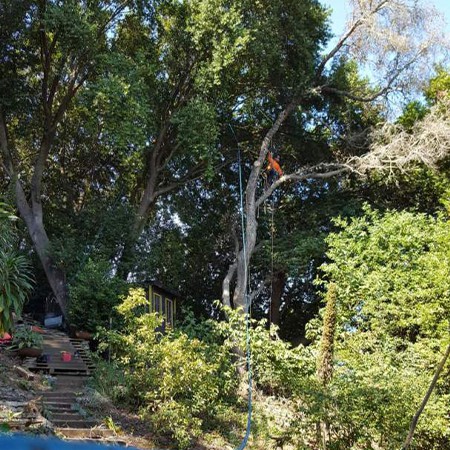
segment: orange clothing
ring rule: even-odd
[[[274,159],[273,158],[271,152],[269,152],[268,155],[268,159],[269,163],[267,169],[268,171],[272,170],[272,169],[276,171],[280,177],[283,175],[283,172],[278,162]]]

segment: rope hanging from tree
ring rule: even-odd
[[[248,443],[251,431],[252,407],[252,385],[253,381],[252,374],[250,339],[250,319],[251,299],[249,294],[248,283],[246,283],[245,292],[246,336],[246,361],[248,377],[248,407],[246,431],[243,439],[238,447],[236,447],[236,450],[244,450]],[[239,176],[239,192],[241,227],[242,235],[242,248],[244,261],[245,279],[248,279],[248,273],[247,252],[246,241],[245,224],[243,183],[242,170],[241,153],[238,140],[234,131],[230,123],[230,128],[237,144],[237,157]]]

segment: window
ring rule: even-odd
[[[153,295],[151,309],[152,312],[156,312],[161,313],[162,311],[162,299],[161,295],[154,293]]]
[[[167,327],[173,327],[173,300],[166,297],[165,302],[166,324]]]

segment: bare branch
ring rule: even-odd
[[[370,73],[374,84],[384,88],[394,84],[396,91],[406,88],[410,94],[413,89],[422,89],[422,83],[427,74],[432,72],[436,63],[441,60],[443,56],[448,50],[449,45],[442,32],[444,25],[443,15],[437,11],[433,5],[425,0],[349,0],[353,7],[353,17],[363,20],[363,26],[357,27],[347,41],[349,55],[359,61],[361,69]]]
[[[438,163],[450,154],[450,118],[447,112],[450,107],[450,100],[443,100],[433,107],[423,119],[415,123],[412,130],[406,130],[398,124],[387,124],[372,132],[371,137],[373,142],[368,153],[360,157],[351,158],[348,163],[356,172],[363,173],[369,170],[378,170],[392,172],[396,170],[404,171],[412,162],[420,162],[431,168],[436,168]]]
[[[316,80],[318,80],[322,74],[326,65],[344,46],[349,39],[355,32],[357,28],[361,27],[364,23],[367,18],[362,15],[355,20],[350,24],[347,31],[341,36],[339,40],[335,46],[328,54],[324,56],[316,71]],[[382,0],[373,10],[369,10],[368,15],[374,15],[378,13],[390,0]]]
[[[324,56],[321,62],[316,70],[316,75],[315,77],[317,81],[323,73],[323,72],[326,65],[342,48],[346,42],[358,27],[362,25],[362,20],[358,19],[353,23],[345,34],[341,37],[336,45],[328,54]]]
[[[337,95],[348,98],[355,101],[363,102],[367,103],[371,102],[384,95],[390,91],[390,84],[375,93],[371,96],[367,97],[360,96],[350,92],[337,89],[330,86],[322,86],[319,88],[321,93],[329,93]]]

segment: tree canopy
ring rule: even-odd
[[[241,369],[245,312],[250,314],[256,390],[282,403],[285,398],[290,419],[275,426],[278,438],[300,449],[398,448],[404,441],[410,421],[448,344],[449,296],[448,275],[449,148],[449,73],[443,57],[449,46],[442,34],[442,17],[424,0],[351,0],[348,22],[342,36],[331,36],[330,11],[317,0],[93,0],[3,0],[0,5],[0,202],[0,318],[0,333],[10,328],[35,278],[29,312],[44,308],[45,299],[54,298],[70,324],[100,333],[113,347],[114,373],[124,383],[112,394],[125,403],[124,391],[155,428],[171,435],[182,448],[231,414],[234,428],[242,423],[244,406],[235,369]],[[416,430],[416,449],[444,448],[448,443],[448,371],[445,366]],[[179,292],[183,301],[177,329],[162,338],[155,329],[161,318],[154,314],[130,315],[148,301],[138,289],[151,279]],[[273,444],[269,413],[259,404],[261,449]],[[278,159],[284,174],[273,176],[268,170],[268,154]],[[112,317],[116,328],[105,332]]]

